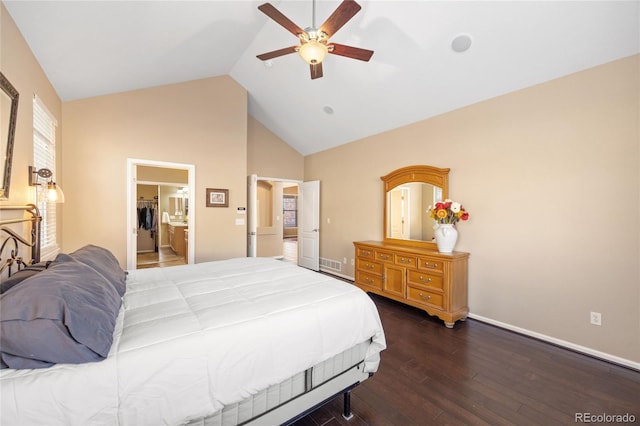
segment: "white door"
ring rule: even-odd
[[[409,239],[409,234],[408,205],[409,191],[405,188],[397,188],[389,191],[389,199],[390,207],[388,211],[390,230],[390,237],[396,239]]]
[[[247,211],[247,233],[248,231],[247,240],[247,257],[257,257],[257,210],[256,206],[257,200],[257,182],[258,178],[256,174],[248,176]]]
[[[299,221],[298,244],[298,264],[303,267],[317,271],[319,270],[319,245],[320,223],[320,181],[301,182],[299,194]]]

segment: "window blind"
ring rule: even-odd
[[[45,167],[53,172],[52,179],[56,182],[55,139],[57,121],[44,105],[38,97],[34,95],[33,107],[34,147],[33,151],[34,155],[34,167],[38,170]],[[40,201],[40,192],[44,189],[41,187],[36,187],[36,203],[42,216],[41,231],[41,247],[42,257],[46,258],[47,255],[58,249],[56,233],[56,204]]]

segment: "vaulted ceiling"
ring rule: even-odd
[[[368,63],[330,54],[323,62],[324,77],[312,81],[308,66],[296,53],[262,62],[255,55],[298,44],[295,37],[256,8],[264,1],[26,1],[2,0],[63,102],[71,100],[227,74],[249,91],[249,113],[304,156],[526,87],[640,52],[640,2],[634,1],[404,1],[358,0],[363,9],[332,37],[331,41],[376,51]],[[313,0],[271,1],[276,8],[303,29],[312,25]],[[337,8],[341,1],[317,0],[316,19],[318,26]],[[458,36],[468,37],[472,46],[460,53],[451,47]]]

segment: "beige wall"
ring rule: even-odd
[[[37,94],[60,123],[61,117],[61,101],[16,26],[4,5],[0,3],[0,70],[16,89],[19,94],[18,112],[9,198],[7,201],[0,201],[0,205],[20,205],[34,202],[34,189],[28,186],[28,166],[33,164],[33,96]],[[60,151],[61,145],[59,143],[57,153],[57,165],[59,171],[62,166]],[[56,180],[64,189],[64,182],[59,172]],[[59,125],[56,136],[60,142],[61,129]],[[62,214],[60,206],[57,211]]]
[[[258,218],[256,252],[258,257],[274,257],[283,255],[283,211],[282,207],[283,199],[283,183],[280,181],[257,181],[257,198]]]
[[[195,165],[195,228],[190,224],[195,240],[195,262],[242,256],[246,254],[246,225],[235,225],[237,207],[246,207],[247,110],[245,90],[229,77],[224,76],[122,93],[63,103],[63,154],[66,203],[64,205],[64,251],[70,251],[89,242],[106,247],[113,251],[122,265],[126,265],[126,224],[127,158],[161,161]],[[229,208],[205,208],[206,188],[229,188]]]
[[[251,116],[248,117],[247,168],[249,174],[255,174],[261,177],[266,177],[296,180],[303,180],[304,176],[304,159],[302,155],[284,142]]]
[[[289,179],[293,181],[302,181],[304,177],[304,157],[284,142],[251,116],[248,117],[247,166],[249,174],[255,174],[261,177],[284,179]],[[272,188],[272,195],[270,216],[272,220],[271,226],[258,226],[257,233],[257,243],[256,248],[258,256],[281,256],[283,252],[283,231],[282,202],[283,186],[282,182],[262,182]]]
[[[188,185],[188,171],[184,169],[175,169],[164,167],[143,166],[139,165],[137,168],[137,179],[140,181],[147,181],[157,183],[163,182],[166,183],[181,184]]]
[[[634,56],[549,82],[317,154],[305,157],[305,180],[321,179],[321,216],[323,223],[320,256],[335,259],[354,256],[352,240],[382,239],[382,184],[379,177],[405,165],[424,164],[450,168],[450,197],[464,203],[471,219],[458,226],[460,237],[455,250],[470,252],[469,301],[471,313],[640,363],[639,188],[639,56]],[[589,311],[602,312],[603,326],[589,325]],[[354,275],[351,266],[345,273]]]

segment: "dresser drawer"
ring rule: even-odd
[[[382,291],[382,277],[380,276],[373,275],[369,273],[364,272],[360,270],[356,270],[356,284],[365,285],[363,286],[371,287],[375,288]]]
[[[356,256],[360,258],[364,258],[374,260],[375,258],[374,254],[374,250],[369,248],[357,247],[356,250]]]
[[[443,263],[441,260],[427,257],[420,256],[418,259],[418,269],[421,270],[433,272],[442,273],[443,271]]]
[[[443,254],[430,247],[393,241],[355,241],[354,245],[356,250],[355,263],[352,267],[356,285],[366,292],[379,294],[425,311],[440,318],[448,328],[452,328],[456,321],[466,319],[468,312],[468,263],[469,253],[459,252]]]
[[[444,298],[443,294],[433,292],[422,289],[416,287],[408,286],[407,289],[407,298],[414,301],[419,302],[423,304],[431,305],[441,309],[444,307]]]
[[[376,249],[375,255],[375,259],[380,261],[389,263],[393,263],[394,257],[394,253],[389,251],[377,250]]]
[[[381,275],[382,273],[382,264],[373,262],[369,259],[357,258],[357,269],[361,270],[365,272]]]
[[[436,275],[431,274],[420,271],[408,270],[408,282],[414,284],[430,287],[435,289],[444,290],[443,280],[442,276]]]
[[[411,268],[416,268],[417,262],[417,257],[415,256],[407,255],[400,253],[395,253],[394,262],[397,265],[405,266]]]

